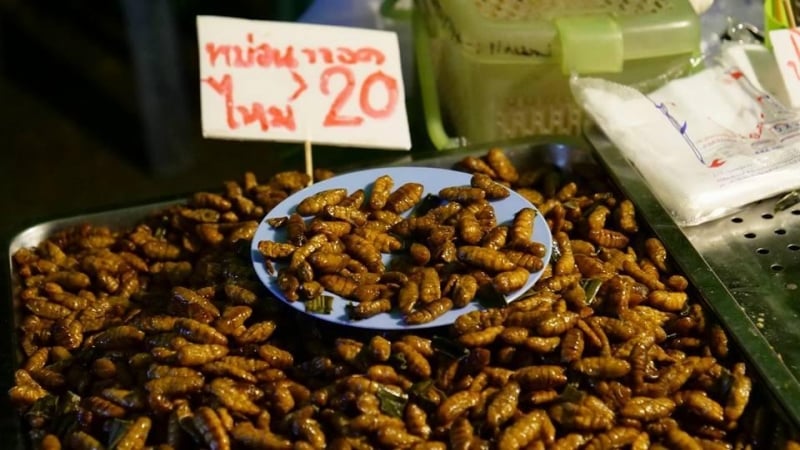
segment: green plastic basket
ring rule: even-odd
[[[579,0],[568,2],[548,0],[416,0],[413,16],[416,62],[429,135],[435,146],[440,149],[534,135],[579,135],[582,129],[583,113],[572,97],[569,87],[570,74],[590,74],[633,86],[646,91],[653,89],[669,79],[686,74],[692,67],[692,58],[699,53],[700,35],[699,19],[687,0]]]

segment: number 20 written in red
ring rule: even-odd
[[[358,126],[363,123],[365,117],[358,115],[342,115],[341,110],[347,106],[357,87],[357,81],[352,71],[349,67],[339,65],[326,68],[320,75],[320,90],[326,96],[332,94],[333,78],[343,78],[344,86],[336,93],[332,103],[324,119],[323,126],[327,127],[350,126]],[[382,119],[390,116],[395,109],[398,99],[398,88],[396,79],[380,71],[376,71],[366,76],[357,92],[359,109],[366,116],[375,119]],[[377,106],[372,104],[374,89],[384,89],[385,103]]]

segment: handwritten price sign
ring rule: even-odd
[[[200,59],[202,122],[204,136],[231,139],[294,141],[310,141],[323,144],[360,146],[393,149],[409,149],[411,145],[404,100],[404,93],[397,35],[390,32],[352,28],[251,20],[210,16],[198,16],[197,23]]]
[[[782,76],[788,95],[793,107],[800,108],[800,28],[792,28],[788,29],[774,30],[770,32],[770,39],[780,72]]]

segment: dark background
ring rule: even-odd
[[[201,189],[215,188],[251,169],[261,178],[283,169],[303,170],[302,145],[265,142],[237,142],[205,139],[201,137],[195,17],[201,14],[223,15],[254,19],[295,21],[310,1],[244,0],[221,1],[201,0],[66,0],[56,1],[0,0],[0,236],[5,244],[16,232],[44,220],[168,198]],[[394,152],[315,147],[314,160],[317,166],[336,167],[392,156]],[[408,106],[412,129],[420,130],[421,115],[413,101]],[[424,133],[412,132],[415,148],[430,148]]]

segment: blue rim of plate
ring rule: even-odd
[[[268,223],[269,219],[285,217],[291,214],[302,200],[316,193],[332,188],[345,188],[349,194],[358,189],[365,189],[368,199],[374,180],[383,175],[390,175],[394,182],[394,189],[408,182],[422,183],[424,187],[423,198],[429,194],[437,194],[444,187],[469,185],[472,175],[468,173],[446,169],[422,167],[392,167],[370,169],[342,174],[314,184],[291,195],[273,208],[262,220],[253,237],[251,245],[251,258],[254,270],[261,281],[275,297],[297,310],[314,318],[350,327],[380,330],[411,330],[446,326],[452,324],[458,316],[472,311],[485,309],[477,299],[462,308],[453,309],[431,322],[418,325],[405,325],[399,312],[382,313],[367,319],[355,320],[348,318],[345,307],[352,302],[326,291],[325,295],[333,296],[333,311],[329,314],[307,312],[302,301],[288,301],[277,285],[277,271],[282,265],[276,262],[274,275],[268,272],[263,257],[258,250],[258,242],[265,240],[286,242],[285,227],[275,228]],[[532,208],[536,211],[532,241],[543,244],[546,251],[543,260],[546,266],[550,259],[552,250],[552,235],[544,218],[535,206],[512,189],[508,198],[490,201],[495,210],[498,224],[509,224],[517,212],[524,208]],[[505,296],[507,303],[517,299],[531,288],[542,275],[543,270],[531,274],[523,287]],[[392,254],[383,254],[383,260],[386,265],[392,258]],[[408,211],[404,214],[405,218],[412,212]]]

